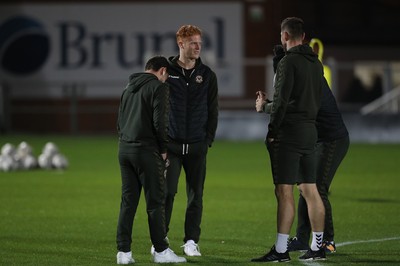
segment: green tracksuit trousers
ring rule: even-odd
[[[160,252],[168,248],[168,244],[165,240],[166,235],[165,222],[165,193],[166,189],[165,176],[165,162],[155,148],[151,149],[142,148],[132,149],[128,154],[124,148],[125,152],[121,152],[121,143],[120,145],[119,160],[122,182],[122,192],[116,240],[118,251],[127,252],[131,250],[133,223],[140,197],[142,188],[143,188],[146,202],[146,209],[148,217],[148,222],[151,240],[157,252]]]
[[[325,217],[324,240],[329,241],[334,241],[334,229],[331,204],[328,198],[329,187],[339,166],[346,154],[349,147],[349,138],[347,135],[346,137],[336,140],[328,142],[322,142],[317,144],[317,177],[316,184],[325,208]],[[303,243],[308,245],[311,231],[311,227],[309,219],[307,205],[305,199],[300,195],[298,206],[298,223],[296,233],[297,238]]]
[[[178,182],[182,167],[184,169],[186,176],[186,183],[187,205],[185,217],[185,223],[184,227],[185,231],[185,235],[183,241],[192,240],[197,243],[200,239],[201,227],[200,229],[203,207],[203,193],[206,174],[206,159],[208,148],[207,142],[206,141],[189,144],[178,143],[171,141],[168,145],[168,156],[170,163],[167,172],[167,185],[166,208],[166,227],[168,232],[172,213],[175,194],[177,193],[178,187]]]

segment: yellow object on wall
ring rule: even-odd
[[[326,79],[329,86],[330,88],[331,86],[331,71],[329,67],[323,64],[323,61],[322,61],[324,49],[323,46],[322,41],[316,38],[312,38],[309,44],[311,48],[315,51],[315,48],[317,48],[318,59],[320,60],[323,65],[324,75],[325,79]]]

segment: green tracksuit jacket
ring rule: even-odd
[[[268,138],[279,138],[281,135],[284,141],[285,135],[291,138],[301,138],[305,136],[296,136],[296,134],[290,134],[289,130],[294,133],[294,128],[302,127],[315,128],[315,121],[320,105],[322,87],[323,67],[317,56],[308,45],[298,45],[288,50],[285,56],[278,65],[275,82],[275,90],[272,107],[270,122],[268,126]],[[289,132],[289,134],[280,134],[285,133]]]
[[[167,153],[169,113],[169,89],[167,85],[159,81],[155,75],[148,73],[137,73],[130,76],[128,84],[121,97],[119,110],[117,127],[121,144],[120,148],[122,152],[136,147],[157,147],[160,153]]]

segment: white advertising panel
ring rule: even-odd
[[[192,24],[199,26],[203,31],[203,47],[201,59],[216,72],[221,96],[239,96],[243,94],[242,71],[243,34],[242,29],[242,7],[240,3],[200,3],[196,2],[178,3],[152,2],[154,3],[66,4],[36,4],[2,5],[0,9],[0,81],[9,84],[15,97],[24,96],[57,97],[62,96],[69,84],[79,84],[81,95],[87,97],[118,97],[131,73],[143,71],[144,64],[149,57],[157,54],[172,56],[178,53],[175,36],[176,32],[181,25]]]

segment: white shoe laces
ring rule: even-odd
[[[199,248],[198,244],[197,244],[193,242],[188,242],[186,243],[180,247],[183,248],[188,248],[192,251],[195,251],[200,252],[200,248]]]

